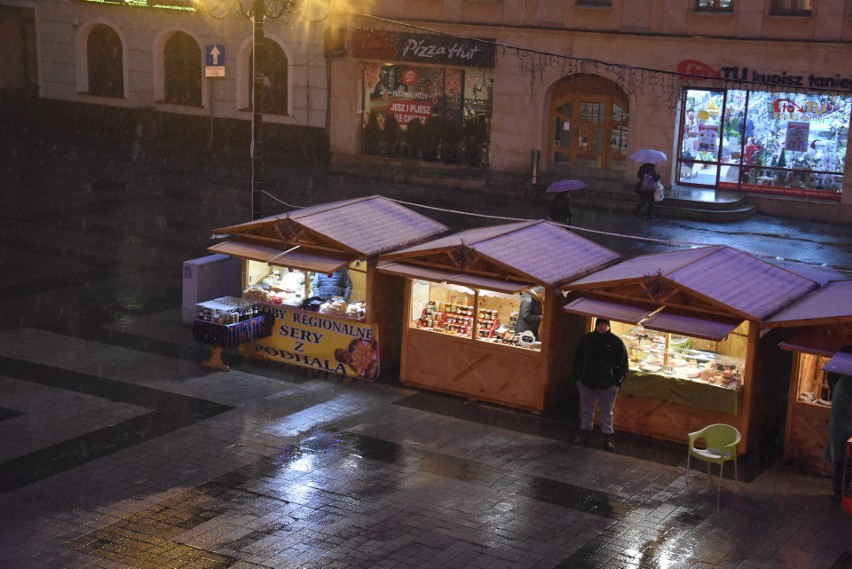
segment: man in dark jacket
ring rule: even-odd
[[[829,378],[831,390],[831,406],[826,453],[826,459],[832,463],[832,497],[836,500],[841,500],[843,496],[843,488],[842,488],[847,441],[852,435],[852,376],[844,375],[834,375]]]
[[[519,335],[526,331],[531,331],[538,340],[539,336],[539,328],[543,317],[542,306],[542,295],[544,291],[544,287],[536,286],[521,294],[521,304],[517,320],[515,326],[515,333]]]
[[[613,439],[613,411],[618,390],[626,375],[628,368],[628,355],[623,341],[610,331],[610,321],[603,318],[597,318],[594,332],[584,335],[576,348],[574,360],[574,371],[577,381],[580,399],[581,427],[584,443],[587,443],[592,430],[596,404],[600,405],[600,420],[601,430],[605,437],[605,449],[611,452],[615,450]]]

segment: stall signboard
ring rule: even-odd
[[[375,381],[380,371],[379,358],[378,327],[374,324],[341,318],[293,307],[275,307],[265,306],[261,312],[274,315],[274,322],[271,335],[243,345],[240,350],[250,357],[298,365],[337,374]]]

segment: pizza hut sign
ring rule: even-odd
[[[463,38],[449,36],[401,33],[372,30],[359,29],[354,31],[352,54],[359,58],[386,61],[399,61],[487,68],[493,68],[495,64],[495,44],[493,39]]]

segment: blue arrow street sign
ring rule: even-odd
[[[217,45],[207,45],[205,51],[206,66],[205,71],[205,77],[225,77],[225,48],[223,44],[219,44]]]
[[[225,48],[223,44],[217,45],[206,45],[206,66],[211,67],[223,67],[225,60]]]

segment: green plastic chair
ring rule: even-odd
[[[738,484],[737,471],[737,452],[736,448],[741,439],[741,433],[734,427],[726,424],[719,423],[709,425],[698,431],[693,432],[688,434],[688,453],[686,469],[686,483],[689,483],[690,458],[694,457],[707,463],[708,476],[710,476],[710,462],[720,465],[719,479],[717,489],[717,512],[719,508],[722,476],[725,462],[734,461],[735,480]],[[704,440],[704,448],[696,448],[696,441]]]

